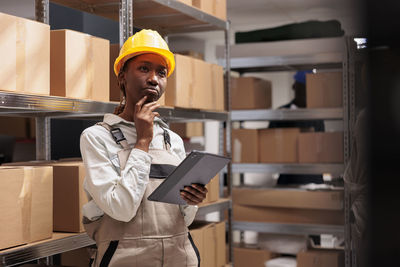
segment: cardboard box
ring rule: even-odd
[[[259,162],[266,163],[294,163],[298,162],[298,139],[300,132],[300,128],[276,128],[274,129],[263,129],[258,131],[259,155]]]
[[[206,187],[208,191],[206,198],[203,202],[203,204],[207,203],[211,203],[217,201],[219,198],[219,192],[220,184],[219,179],[219,175],[218,173],[206,186]]]
[[[62,266],[66,266],[83,267],[92,266],[90,265],[91,255],[91,248],[89,247],[85,247],[83,248],[77,249],[65,252],[61,254],[60,255],[60,262]]]
[[[191,57],[175,54],[175,63],[176,61],[175,69],[172,75],[168,78],[166,91],[164,92],[165,98],[165,106],[188,108],[192,107],[191,99],[193,98],[193,80],[192,78],[194,73],[192,61]]]
[[[266,80],[261,79],[252,77],[243,77],[237,78],[231,77],[231,110],[256,109],[266,109],[271,108],[272,100],[272,95],[271,82]]]
[[[308,251],[301,252],[297,254],[297,267],[344,267],[344,251],[338,250],[310,250]]]
[[[110,49],[108,40],[92,36],[82,33],[70,30],[53,30],[50,35],[51,52],[50,61],[51,70],[50,75],[51,95],[82,99],[87,99],[108,102],[110,98],[109,77],[110,77],[109,68],[109,59]]]
[[[223,20],[227,20],[227,5],[226,0],[213,0],[213,15],[218,18]]]
[[[289,208],[312,209],[335,210],[343,210],[343,190],[321,191],[312,191],[297,189],[265,189],[243,188],[233,188],[232,195],[232,199],[235,204],[252,206],[267,207]]]
[[[53,164],[54,172],[54,217],[54,231],[71,232],[83,232],[85,231],[81,222],[83,214],[82,213],[82,207],[88,200],[85,192],[83,188],[83,183],[85,175],[85,170],[82,162],[62,162]]]
[[[298,145],[299,161],[301,163],[343,163],[344,152],[343,151],[343,132],[316,132],[314,133],[301,133],[299,136],[299,147]]]
[[[30,94],[49,95],[50,91],[50,26],[39,22],[2,13],[0,13],[0,57],[2,61],[0,65],[0,90],[14,92]]]
[[[249,206],[234,204],[233,207],[233,216],[235,221],[269,222],[276,223],[320,224],[339,225],[344,225],[344,216],[343,211],[333,210],[302,209],[290,208],[279,208],[263,207]]]
[[[306,106],[309,108],[327,108],[342,107],[342,86],[342,72],[325,72],[327,73],[306,74]]]
[[[213,110],[215,104],[213,100],[212,102],[213,97],[212,70],[212,64],[203,61],[198,59],[192,58],[193,66],[193,72],[192,76],[193,82],[193,93],[192,104],[191,108]]]
[[[231,143],[232,155],[232,159],[234,163],[257,163],[258,161],[259,148],[258,141],[258,130],[254,129],[232,129],[231,137],[232,145]]]
[[[182,138],[188,138],[200,136],[204,136],[204,130],[203,123],[201,122],[189,122],[187,123],[170,123],[170,129],[176,133]]]
[[[225,232],[225,222],[213,223],[202,222],[196,221],[190,227],[190,233],[192,237],[195,244],[199,251],[201,260],[199,265],[202,267],[219,267],[225,264],[226,251]]]
[[[212,0],[192,0],[192,4],[193,6],[198,8],[202,11],[211,15],[213,15],[214,8],[214,4]]]
[[[177,0],[187,5],[192,6],[192,0]]]
[[[211,64],[212,82],[212,95],[211,99],[213,103],[212,104],[212,109],[218,111],[225,111],[225,100],[224,79],[224,72],[223,67],[215,64]]]
[[[28,118],[18,117],[6,117],[0,116],[0,125],[1,125],[5,126],[0,128],[0,134],[2,134],[16,137],[17,138],[23,138],[21,139],[29,138],[31,129],[30,128],[30,121]]]
[[[260,267],[264,266],[264,263],[268,260],[276,257],[277,255],[267,250],[251,248],[244,248],[234,247],[233,250],[234,266],[237,267],[247,267],[249,266]]]
[[[0,167],[0,210],[2,213],[0,220],[1,225],[0,230],[0,249],[11,247],[52,237],[52,199],[53,195],[52,186],[52,167]]]
[[[119,54],[120,47],[119,44],[110,44],[110,49],[109,74],[110,89],[109,93],[110,97],[109,100],[111,101],[120,102],[121,93],[120,89],[118,85],[118,81],[117,77],[114,72],[114,63]]]

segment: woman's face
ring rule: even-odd
[[[147,97],[146,103],[156,101],[161,97],[165,90],[167,83],[167,65],[164,59],[160,56],[156,54],[143,54],[136,57],[127,62],[128,65],[126,66],[125,71],[121,78],[125,86],[126,96],[127,103],[135,104],[146,95]]]

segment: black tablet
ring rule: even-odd
[[[205,185],[209,183],[209,181],[229,163],[230,159],[226,157],[209,153],[197,151],[192,151],[160,185],[153,192],[148,198],[148,200],[183,205],[188,204],[181,198],[180,192],[186,186],[194,184],[200,184]]]

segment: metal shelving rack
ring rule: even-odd
[[[350,155],[350,141],[349,126],[354,115],[354,88],[352,89],[354,82],[354,73],[352,72],[350,47],[352,46],[350,37],[335,39],[343,44],[341,51],[319,51],[315,53],[305,53],[298,55],[290,54],[281,56],[277,55],[268,56],[248,57],[248,51],[245,57],[236,57],[232,54],[231,63],[231,69],[240,73],[253,72],[288,71],[314,69],[343,69],[343,108],[315,109],[307,109],[301,108],[294,110],[237,110],[231,111],[231,121],[307,120],[342,120],[344,128],[344,164],[254,164],[236,163],[232,165],[232,173],[283,173],[294,174],[298,173],[307,174],[319,174],[324,173],[343,174]],[[293,234],[337,234],[345,236],[345,267],[353,266],[351,260],[351,235],[349,226],[350,202],[348,191],[345,187],[344,202],[344,212],[345,216],[344,227],[339,225],[289,224],[233,221],[233,230]],[[303,43],[321,42],[320,39],[302,40]],[[244,50],[242,46],[236,50]]]
[[[120,25],[120,46],[133,32],[133,25],[140,28],[145,28],[149,27],[157,30],[163,34],[202,31],[224,31],[226,49],[225,54],[225,76],[230,77],[229,44],[229,22],[205,13],[194,7],[188,6],[176,0],[115,0],[94,4],[93,1],[81,0],[66,1],[60,0],[52,0],[52,2],[83,11],[118,20]],[[49,160],[51,155],[50,140],[50,128],[51,118],[72,117],[86,118],[101,117],[105,113],[112,112],[119,103],[93,101],[47,96],[28,95],[14,93],[0,92],[0,116],[20,116],[36,118],[36,160]],[[12,266],[39,259],[46,258],[46,263],[51,264],[53,255],[88,246],[95,243],[85,233],[76,234],[58,233],[52,233],[54,238],[0,251],[0,266]],[[223,140],[223,132],[222,121],[230,125],[230,117],[229,112],[220,112],[166,107],[162,107],[158,110],[161,116],[169,121],[205,121],[209,120],[220,121],[220,140]],[[211,212],[229,210],[228,226],[230,255],[232,255],[232,236],[231,213],[232,205],[230,198],[222,198],[214,203],[200,205],[197,217]],[[36,20],[49,24],[49,0],[35,0],[36,12]],[[228,111],[230,107],[228,89],[226,93],[226,106]],[[229,89],[229,78],[225,79],[225,87]],[[226,131],[226,138],[230,141],[230,131]],[[220,152],[223,153],[223,142],[220,142]],[[229,182],[228,192],[231,191],[231,183]],[[230,155],[230,147],[227,147],[228,155]]]

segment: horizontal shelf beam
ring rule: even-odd
[[[300,108],[298,109],[277,109],[243,110],[235,110],[231,111],[231,121],[258,121],[281,120],[343,120],[343,109],[339,108],[313,109]],[[243,90],[247,90],[244,87]]]
[[[316,235],[323,234],[344,235],[344,226],[338,225],[332,225],[310,224],[295,224],[273,223],[247,222],[234,221],[232,225],[233,230],[248,231],[253,231],[265,233],[270,233],[293,234],[303,234]]]
[[[343,54],[339,52],[333,52],[329,53],[310,54],[300,55],[275,56],[257,57],[247,57],[231,58],[231,70],[242,72],[274,71],[284,71],[308,69],[319,68],[342,68]],[[220,63],[224,66],[222,59]]]
[[[232,173],[273,173],[296,174],[316,174],[329,173],[338,174],[343,173],[344,169],[344,164],[312,164],[298,163],[288,164],[270,163],[272,164],[264,163],[251,163],[253,164],[245,163],[233,163],[232,166]]]
[[[224,199],[220,199],[216,202],[199,206],[199,209],[196,215],[197,216],[202,216],[212,212],[221,211],[223,211],[228,209],[231,207],[231,203],[230,199],[226,199],[222,198]]]
[[[3,92],[0,92],[0,115],[7,116],[38,116],[61,117],[100,117],[106,113],[113,113],[114,109],[119,104],[115,102],[104,102],[85,100],[74,99],[50,96],[42,96]],[[199,121],[212,120],[226,121],[228,117],[228,112],[218,112],[190,109],[166,107],[161,107],[157,110],[164,119],[174,121],[184,121],[195,120]]]
[[[77,249],[91,245],[96,243],[85,233],[76,234],[58,233],[53,233],[53,238],[48,240],[40,241],[35,243],[0,251],[0,266],[12,266],[50,256],[68,251]]]

